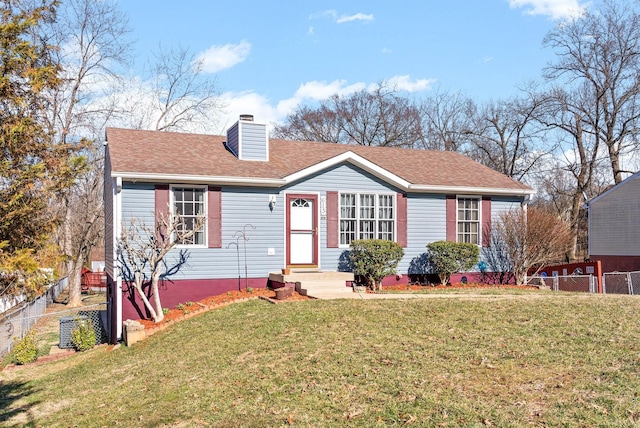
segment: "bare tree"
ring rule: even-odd
[[[343,126],[343,118],[333,107],[338,101],[335,95],[332,100],[323,102],[316,110],[306,106],[301,106],[295,111],[287,116],[284,124],[276,126],[272,131],[272,135],[276,138],[280,138],[307,141],[316,141],[334,143],[340,143]]]
[[[189,241],[202,227],[205,221],[205,217],[198,217],[187,226],[179,215],[168,215],[158,212],[154,226],[150,227],[134,218],[127,227],[124,227],[118,243],[118,258],[120,262],[123,279],[134,287],[154,321],[159,323],[164,317],[158,286],[161,275],[174,274],[184,265],[188,258],[188,252],[183,248],[179,253],[178,261],[172,266],[168,266],[165,259],[168,254],[177,244]]]
[[[495,231],[499,239],[504,242],[506,254],[512,265],[516,284],[521,285],[525,283],[528,271],[532,268],[537,268],[536,273],[548,263],[561,261],[572,243],[571,234],[569,226],[562,218],[555,214],[540,208],[532,207],[528,209],[517,209],[503,212],[495,226]]]
[[[344,97],[336,95],[322,102],[318,108],[314,110],[307,107],[301,107],[289,116],[284,125],[278,126],[274,129],[273,135],[278,137],[370,146],[409,147],[422,146],[423,140],[420,111],[411,101],[399,95],[395,89],[382,82],[373,91],[363,90]]]
[[[160,47],[150,62],[144,79],[124,82],[121,92],[116,95],[117,102],[124,107],[120,120],[134,129],[149,129],[161,131],[208,131],[217,130],[218,113],[223,107],[216,85],[215,79],[206,75],[202,69],[202,61],[197,59],[188,49],[180,48],[167,49]]]
[[[597,178],[602,164],[600,157],[600,141],[591,131],[584,106],[588,101],[588,88],[570,93],[560,88],[556,88],[548,94],[544,109],[544,113],[539,116],[539,120],[547,126],[558,131],[556,134],[560,141],[559,145],[563,153],[563,159],[558,160],[548,173],[548,179],[542,180],[543,193],[547,194],[556,211],[565,214],[571,228],[573,243],[568,253],[568,258],[576,261],[578,253],[578,239],[585,225],[586,215],[583,206],[588,199],[598,194]]]
[[[640,31],[640,16],[631,2],[607,0],[598,4],[599,8],[587,12],[579,18],[556,27],[544,38],[544,45],[554,50],[558,59],[545,69],[545,77],[549,80],[561,80],[563,86],[580,91],[580,104],[576,104],[582,129],[596,139],[595,146],[602,144],[607,152],[614,183],[622,181],[624,172],[621,166],[620,158],[625,152],[638,146],[637,138],[640,115]]]
[[[55,20],[42,28],[42,37],[47,37],[48,41],[59,48],[55,50],[53,60],[62,70],[63,83],[59,89],[50,94],[50,114],[48,118],[48,128],[56,134],[56,138],[62,142],[77,142],[81,137],[90,138],[100,135],[104,128],[104,124],[115,112],[93,102],[96,98],[117,88],[115,84],[118,78],[114,68],[127,62],[130,44],[126,37],[131,30],[127,18],[114,1],[70,0],[59,9]]]
[[[64,256],[66,273],[69,278],[69,306],[81,305],[81,270],[90,253],[102,236],[102,177],[101,136],[105,124],[115,112],[113,106],[93,103],[96,99],[117,86],[110,84],[117,80],[114,67],[126,62],[129,45],[126,36],[130,30],[126,17],[119,9],[115,1],[71,0],[61,7],[55,20],[40,28],[40,36],[59,47],[53,54],[52,59],[62,71],[62,84],[48,95],[50,107],[46,127],[57,144],[74,144],[82,149],[82,155],[76,158],[75,162],[83,164],[82,173],[70,188],[60,194],[54,208],[63,220],[57,235],[59,246]]]
[[[521,181],[551,149],[544,138],[546,129],[536,121],[537,112],[544,100],[534,92],[530,92],[525,98],[515,98],[508,100],[492,101],[485,104],[478,109],[470,135],[471,145],[468,150],[467,154],[485,165],[508,176]]]
[[[345,143],[372,146],[407,147],[413,147],[422,141],[421,117],[417,108],[406,98],[399,96],[393,88],[388,88],[387,84],[383,82],[377,86],[375,90],[370,92],[365,90],[357,92],[349,97],[337,99],[336,108],[337,113],[343,118],[343,132]]]
[[[81,280],[82,268],[87,261],[93,249],[98,245],[104,236],[103,185],[103,178],[101,165],[103,164],[102,147],[92,146],[90,150],[85,150],[85,155],[90,168],[85,168],[75,181],[72,187],[62,197],[60,203],[56,205],[64,219],[62,226],[58,230],[57,241],[61,243],[69,282],[69,293],[68,306],[77,306],[81,304]]]
[[[469,141],[473,126],[472,119],[475,115],[476,107],[474,102],[460,93],[454,93],[438,90],[435,94],[429,97],[421,104],[420,109],[422,116],[422,123],[424,130],[424,148],[429,150],[464,151]]]

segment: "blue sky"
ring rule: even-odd
[[[552,53],[541,46],[542,39],[549,30],[588,5],[580,0],[489,0],[349,1],[283,0],[276,2],[246,0],[242,1],[168,0],[121,0],[121,8],[128,15],[139,63],[135,63],[133,73],[139,72],[151,51],[157,51],[159,46],[188,48],[204,61],[205,68],[216,80],[226,106],[226,126],[236,120],[239,113],[253,113],[259,122],[279,122],[300,103],[310,104],[336,93],[347,94],[385,80],[393,82],[408,96],[418,98],[429,96],[436,88],[462,92],[478,101],[508,97],[517,94],[517,87],[532,79],[539,79],[542,69],[552,57]]]

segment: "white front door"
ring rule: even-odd
[[[310,266],[317,266],[317,196],[313,195],[287,195],[288,234],[287,245],[288,245],[287,258],[287,265]]]

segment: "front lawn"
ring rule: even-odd
[[[63,360],[0,373],[0,426],[183,426],[400,426],[406,424],[421,426],[634,426],[640,424],[640,299],[630,296],[573,295],[536,292],[535,298],[463,299],[358,300],[306,301],[275,305],[256,300],[230,305],[173,325],[130,348],[111,350],[104,346]]]

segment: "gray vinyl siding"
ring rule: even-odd
[[[227,131],[227,147],[234,153],[238,156],[239,154],[239,123],[237,122],[231,127]]]
[[[501,213],[509,210],[521,208],[521,204],[523,199],[520,197],[496,197],[495,195],[492,199],[492,206],[491,204],[492,212],[492,222],[497,221]]]
[[[640,256],[640,175],[636,174],[610,190],[589,204],[589,254],[594,255],[631,256]]]
[[[121,195],[122,205],[122,225],[123,229],[130,225],[132,219],[136,219],[137,224],[143,224],[149,227],[153,226],[155,222],[155,186],[152,184],[131,183],[123,182]]]
[[[396,189],[371,174],[360,169],[350,164],[342,164],[307,178],[284,189],[282,193],[303,193],[316,194],[320,196],[326,196],[326,191],[351,192],[363,192],[396,193]],[[347,248],[327,248],[327,224],[326,217],[319,217],[319,229],[320,249],[319,266],[324,270],[339,270],[341,257],[345,257]]]
[[[267,132],[265,124],[240,122],[240,158],[243,160],[249,160],[264,161],[268,160],[267,145],[268,147]]]
[[[190,256],[187,265],[173,278],[178,279],[236,278],[245,276],[245,264],[248,278],[266,278],[269,272],[279,271],[286,264],[285,237],[286,232],[285,217],[286,194],[297,193],[318,195],[320,201],[328,191],[351,192],[398,193],[397,189],[374,176],[346,162],[281,189],[273,189],[229,187],[222,187],[222,248],[189,248]],[[417,194],[409,193],[407,199],[407,244],[404,257],[399,266],[398,272],[407,273],[411,265],[424,254],[428,243],[446,239],[446,202],[444,194]],[[124,226],[134,217],[148,224],[153,224],[155,197],[153,184],[124,183],[122,193],[122,213]],[[327,218],[319,215],[319,266],[325,270],[340,270],[342,260],[346,257],[348,248],[326,248],[327,234]],[[520,205],[521,198],[508,198],[494,197],[492,201],[492,216],[496,217],[500,212]],[[269,206],[269,195],[276,195],[277,201],[273,212]],[[169,262],[175,260],[178,249],[174,249],[168,257]],[[244,231],[247,241],[241,236]]]
[[[407,202],[407,246],[405,249],[405,256],[399,265],[398,272],[424,273],[422,272],[417,272],[413,266],[419,263],[419,259],[423,258],[426,251],[426,245],[432,242],[442,240],[446,240],[446,200],[445,195],[429,194],[409,194]]]
[[[309,177],[284,189],[284,191],[291,193],[300,193],[309,192],[326,193],[326,191],[355,192],[369,191],[372,192],[397,192],[396,188],[389,185],[371,174],[356,167],[350,164],[346,163],[334,167]]]
[[[222,248],[188,248],[189,258],[186,265],[173,279],[238,278],[238,255],[241,275],[244,279],[245,251],[246,250],[247,277],[266,277],[270,271],[277,271],[284,266],[284,209],[281,197],[273,212],[268,208],[269,195],[276,193],[267,189],[229,188],[222,188]],[[127,225],[134,217],[148,225],[154,225],[155,195],[155,186],[151,184],[142,184],[124,183],[122,193],[123,225]],[[169,253],[166,260],[173,262],[177,260],[178,248]],[[274,255],[268,255],[268,248],[274,248]],[[244,231],[248,240],[243,240],[240,233]],[[234,246],[239,244],[239,252]]]
[[[245,276],[245,250],[247,273],[248,278],[266,278],[269,272],[277,272],[285,265],[284,244],[284,203],[280,196],[273,211],[269,207],[269,195],[277,192],[266,189],[238,188],[222,188],[222,248],[196,248],[190,249],[189,267],[176,276],[177,279],[236,278]],[[268,254],[270,247],[274,252],[273,256]],[[243,232],[247,240],[243,240]]]

